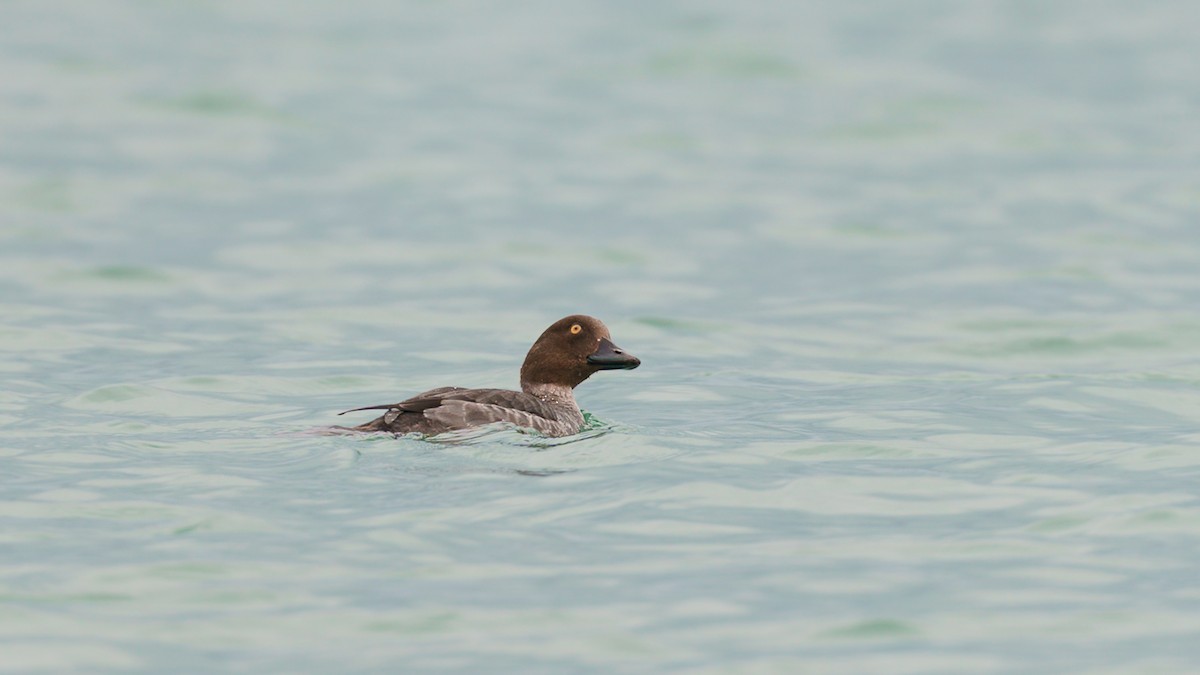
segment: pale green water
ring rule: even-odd
[[[8,2],[0,7],[0,663],[6,671],[637,672],[1194,672],[1200,668],[1200,313],[1200,132],[1195,3],[989,2],[629,3],[149,2]],[[501,431],[456,443],[309,436],[345,408],[393,400],[435,385],[512,386],[525,348],[549,322],[572,311],[599,315],[643,368],[595,376],[577,394],[602,427],[564,444]]]

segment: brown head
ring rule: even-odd
[[[573,388],[599,370],[632,369],[640,366],[640,360],[622,350],[613,343],[608,329],[600,320],[584,315],[572,315],[559,320],[546,329],[530,349],[521,369],[521,386],[525,391],[532,385],[548,384],[565,386]]]

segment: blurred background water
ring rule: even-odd
[[[6,671],[872,672],[1194,672],[1200,668],[1200,364],[1200,170],[1198,5],[1180,0],[1119,3],[1086,1],[526,2],[11,0],[0,8],[0,668]],[[552,321],[574,311],[600,316],[643,367],[596,376],[577,395],[601,428],[562,443],[501,430],[451,442],[310,435],[348,407],[385,402],[437,385],[512,386],[527,345]]]

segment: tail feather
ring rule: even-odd
[[[377,405],[357,408],[348,410],[338,413],[339,416],[351,412],[370,410],[387,410],[395,408],[399,406],[399,404],[385,404],[381,405]]]

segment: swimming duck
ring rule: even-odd
[[[503,421],[553,437],[574,435],[582,429],[584,419],[572,390],[598,370],[636,369],[641,361],[613,343],[608,329],[600,320],[584,315],[571,315],[559,320],[547,328],[531,347],[520,370],[521,391],[451,387],[434,388],[395,404],[374,405],[350,410],[338,414],[367,410],[386,410],[383,415],[374,420],[349,429],[367,432],[418,433],[430,435]]]

